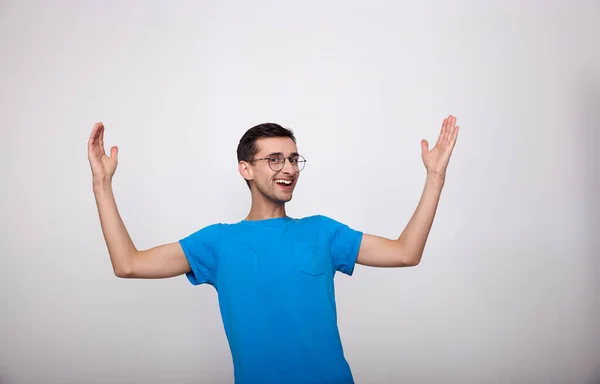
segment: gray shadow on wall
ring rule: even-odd
[[[592,318],[590,324],[600,324],[600,188],[600,78],[587,78],[579,92],[578,109],[579,120],[573,122],[576,131],[577,149],[581,155],[580,158],[578,174],[583,174],[583,190],[580,195],[582,198],[580,206],[582,210],[580,217],[585,218],[584,226],[585,232],[582,237],[585,242],[582,247],[585,253],[586,266],[589,270],[593,282],[589,305],[589,314]],[[600,384],[600,327],[595,326],[590,341],[590,361],[585,363],[593,363],[593,374],[585,384]]]

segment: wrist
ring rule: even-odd
[[[445,181],[445,172],[444,174],[433,172],[427,172],[426,183],[441,187],[444,185]]]
[[[93,185],[94,190],[103,190],[110,189],[112,186],[112,180],[110,179],[98,178],[94,178],[92,183]]]

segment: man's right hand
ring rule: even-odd
[[[110,157],[106,155],[105,151],[103,138],[104,134],[104,126],[102,122],[98,122],[94,126],[88,142],[88,157],[92,172],[94,182],[98,182],[111,181],[117,167],[118,159],[118,147],[115,146],[111,147]]]
[[[103,142],[104,128],[103,123],[99,122],[94,125],[88,144],[88,156],[93,175],[94,187],[94,193],[96,200],[102,229],[108,249],[115,276],[127,278],[164,278],[176,276],[189,272],[191,268],[183,249],[179,242],[173,242],[142,251],[136,249],[119,214],[110,182],[116,170],[118,149],[116,146],[111,147],[111,157],[106,155]]]

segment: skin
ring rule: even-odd
[[[92,184],[104,237],[106,242],[115,275],[124,278],[163,278],[177,276],[190,271],[190,266],[178,242],[169,243],[145,250],[138,250],[134,245],[119,214],[112,189],[112,179],[116,171],[118,162],[118,147],[112,146],[109,157],[104,151],[104,124],[99,122],[94,125],[88,143],[88,158],[92,172]],[[397,239],[391,239],[364,233],[357,260],[359,264],[376,267],[402,267],[415,266],[420,263],[423,252],[435,215],[445,181],[448,164],[455,145],[459,130],[454,116],[450,115],[443,122],[439,137],[433,148],[429,149],[429,143],[425,140],[421,140],[421,157],[427,173],[425,185],[419,202],[410,220]],[[267,161],[240,162],[238,168],[240,175],[251,183],[252,204],[246,220],[260,220],[286,216],[285,204],[292,199],[293,189],[286,191],[278,188],[274,181],[278,178],[293,179],[293,188],[298,184],[299,176],[286,159],[285,167],[277,173],[270,168]],[[258,151],[254,158],[263,158],[274,152],[281,152],[286,157],[298,151],[295,143],[289,138],[262,138],[257,141]]]
[[[357,259],[357,263],[368,266],[383,267],[402,267],[415,266],[420,263],[425,246],[435,215],[445,181],[448,164],[456,142],[459,130],[454,116],[450,115],[443,121],[441,131],[435,146],[430,150],[428,140],[421,140],[421,156],[427,172],[426,182],[419,202],[409,222],[398,238],[393,240],[373,235],[364,235]]]
[[[238,168],[239,172],[243,178],[251,182],[250,184],[252,200],[251,209],[245,220],[259,220],[286,216],[285,203],[289,202],[292,198],[293,190],[297,184],[300,174],[294,170],[287,158],[293,154],[298,152],[297,146],[292,139],[285,137],[276,137],[272,138],[262,138],[256,141],[258,150],[254,158],[265,158],[274,153],[282,153],[286,159],[284,166],[280,171],[273,171],[269,166],[267,161],[260,161],[250,162],[240,161]],[[291,191],[283,190],[276,185],[275,180],[280,178],[293,179]]]

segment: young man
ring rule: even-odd
[[[236,383],[353,383],[353,376],[344,355],[337,326],[333,279],[336,271],[351,275],[356,264],[381,267],[405,267],[419,264],[433,220],[445,179],[446,171],[459,129],[453,115],[443,120],[440,136],[434,148],[429,151],[428,142],[422,139],[422,157],[427,173],[424,191],[414,214],[399,238],[394,240],[362,233],[327,217],[317,216],[298,219],[286,216],[285,203],[289,202],[306,161],[298,152],[294,133],[276,124],[268,123],[256,126],[247,131],[241,139],[237,151],[239,172],[250,188],[253,203],[246,218],[236,223],[209,225],[176,242],[141,251],[136,249],[119,215],[112,191],[111,182],[117,166],[118,147],[112,147],[110,157],[105,154],[103,141],[104,127],[102,123],[95,124],[88,143],[88,154],[93,176],[93,186],[103,232],[115,275],[125,278],[165,278],[185,274],[192,284],[210,283],[217,291],[222,319],[232,354]]]

